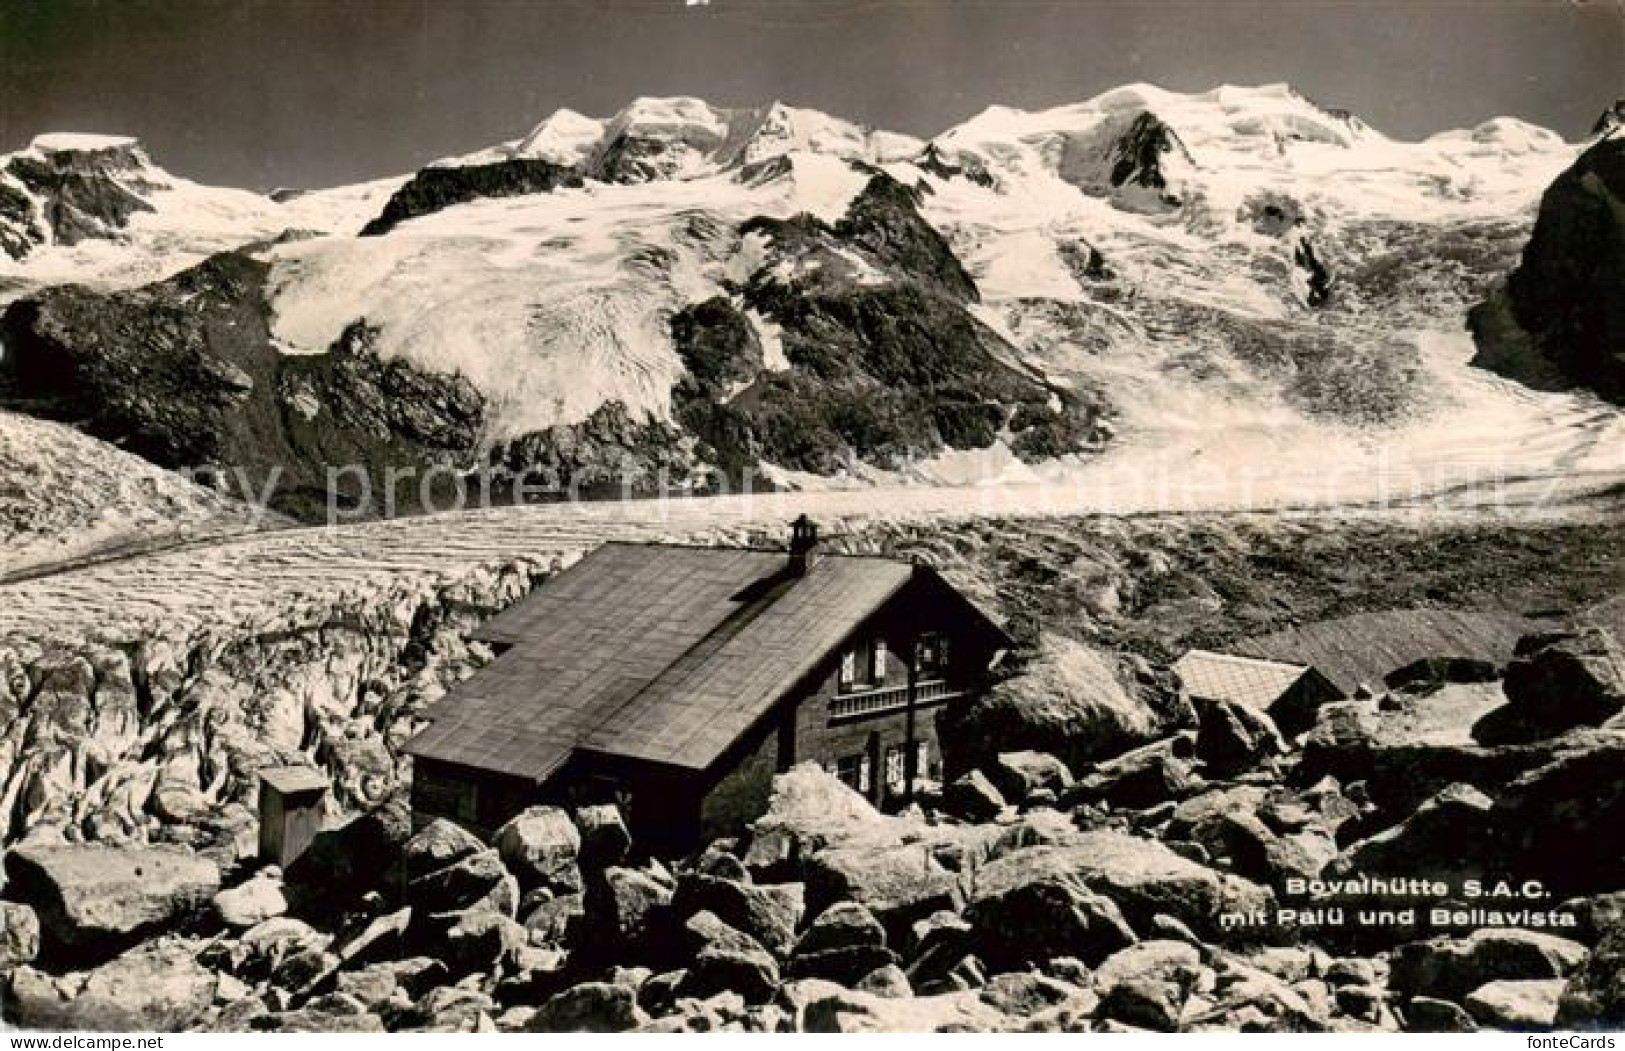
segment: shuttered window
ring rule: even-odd
[[[838,679],[839,685],[843,688],[852,686],[856,679],[857,655],[856,650],[849,650],[842,655]]]

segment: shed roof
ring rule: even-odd
[[[1173,665],[1192,697],[1238,702],[1258,710],[1267,709],[1311,670],[1305,666],[1198,649],[1189,651]]]
[[[257,771],[262,782],[284,795],[291,795],[317,791],[325,791],[329,786],[329,780],[327,776],[314,768],[302,766],[264,767]]]
[[[935,574],[892,559],[832,555],[816,560],[803,576],[789,575],[783,552],[654,544],[607,543],[482,628],[477,637],[513,647],[426,712],[433,725],[406,744],[412,754],[541,780],[579,749],[703,770],[863,622],[918,577],[957,597]]]

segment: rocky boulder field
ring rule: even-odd
[[[641,853],[614,806],[530,808],[485,840],[445,820],[414,824],[401,795],[326,831],[286,871],[183,846],[27,841],[7,855],[0,949],[7,1022],[24,1027],[204,1031],[1451,1031],[1613,1027],[1625,1022],[1625,869],[1614,846],[1625,831],[1625,665],[1604,604],[1566,629],[1525,636],[1504,668],[1441,660],[1321,707],[1304,733],[1285,735],[1265,713],[1233,702],[1192,701],[1168,674],[1115,669],[1065,645],[1045,643],[1021,674],[970,708],[943,715],[951,781],[927,784],[907,811],[886,815],[813,764],[777,776],[770,808],[741,837],[713,842],[683,859]],[[971,752],[953,743],[967,725],[1019,743]],[[1037,727],[1051,734],[1065,758],[1026,745]],[[1093,752],[1067,744],[1066,727],[1102,744]]]

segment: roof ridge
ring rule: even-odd
[[[599,546],[642,547],[654,547],[679,550],[716,551],[785,555],[789,552],[786,546],[769,547],[750,545],[634,539],[614,538],[602,542]],[[821,550],[820,558],[861,559],[894,563],[900,565],[912,565],[916,564],[911,558],[877,552],[858,552]],[[820,540],[820,548],[831,539],[826,537]]]

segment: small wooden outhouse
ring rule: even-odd
[[[259,817],[260,821],[259,846],[260,860],[285,868],[303,853],[322,828],[324,816],[324,798],[329,786],[327,777],[313,768],[286,766],[260,769]]]

